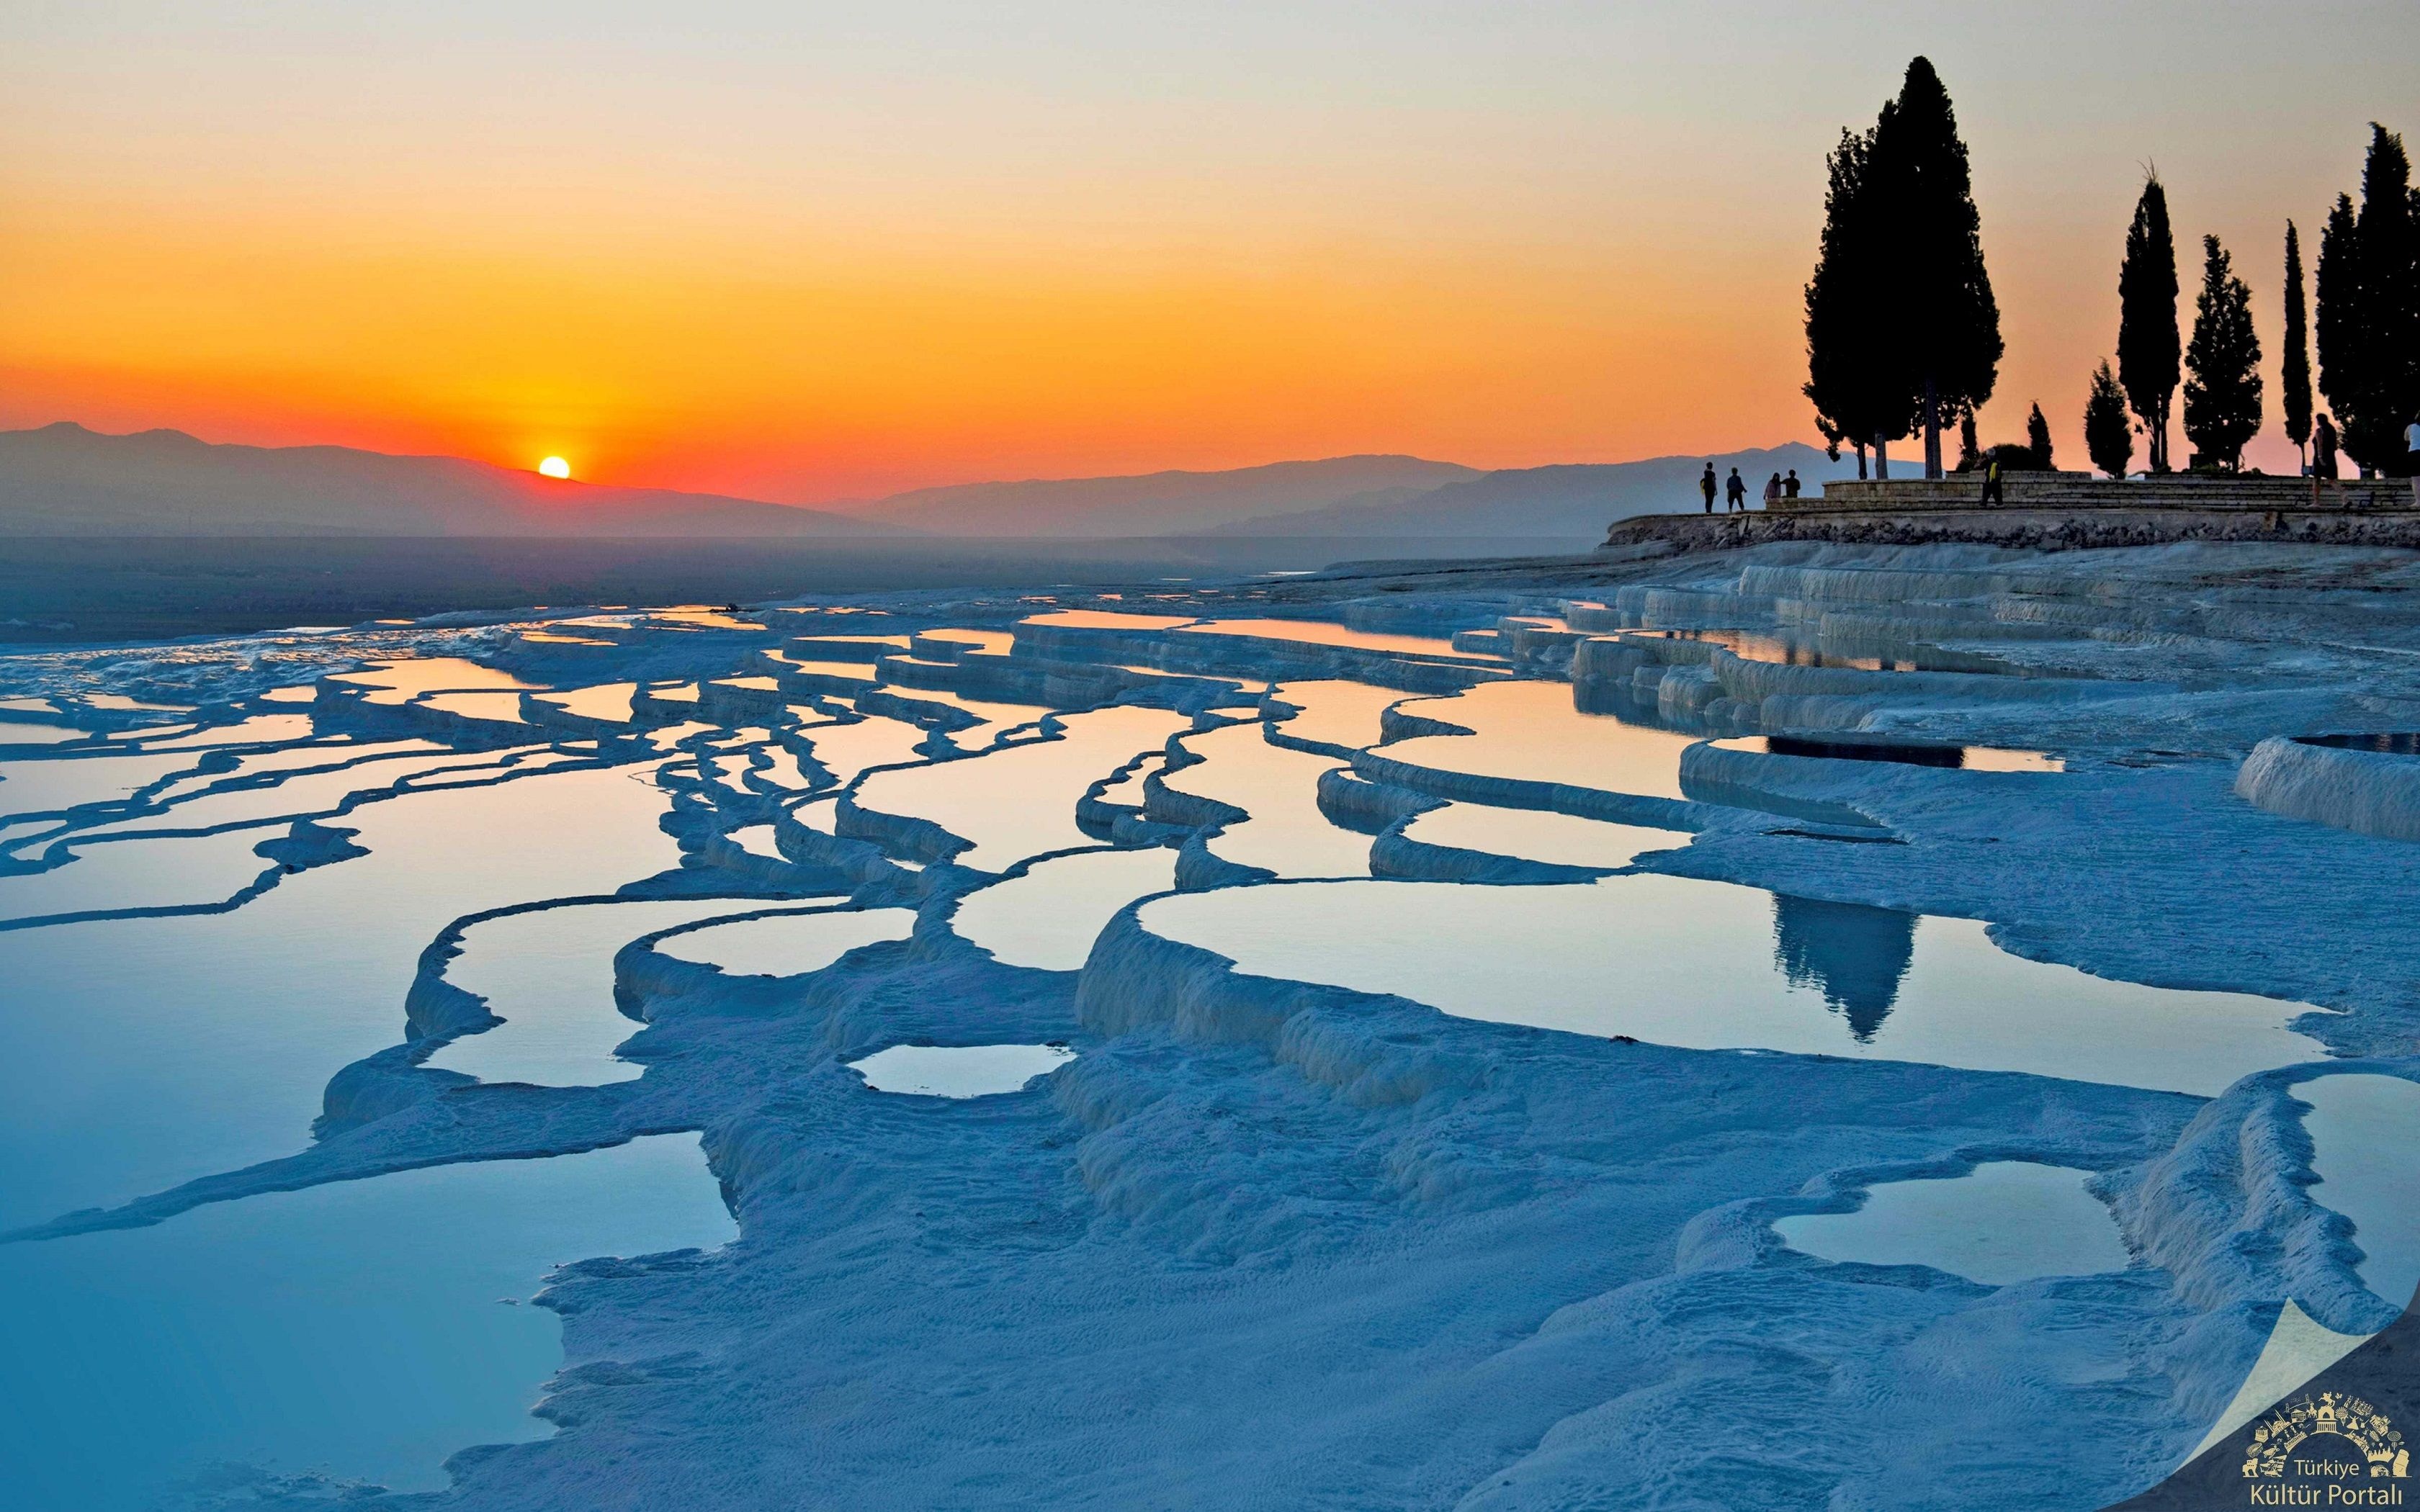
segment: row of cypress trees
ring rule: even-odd
[[[1804,391],[1831,448],[1854,447],[1863,477],[1870,445],[1877,476],[1888,477],[1887,444],[1921,433],[1928,478],[1942,476],[1940,433],[1954,423],[1965,438],[1962,466],[1975,462],[1974,412],[1992,396],[2004,347],[1981,244],[1967,154],[1946,86],[1921,55],[1909,64],[1900,89],[1864,133],[1845,131],[1827,161],[1826,215],[1818,262],[1805,292],[1809,376]],[[2176,312],[2180,287],[2165,192],[2155,173],[2149,176],[2125,240],[2116,369],[2104,361],[2094,375],[2085,416],[2086,447],[2096,466],[2122,477],[2130,467],[2138,422],[2152,472],[2169,471],[2168,428],[2181,381],[2183,430],[2200,466],[2232,471],[2263,422],[2262,352],[2246,287],[2216,237],[2204,237],[2202,278],[2190,343],[2181,338]],[[2420,416],[2420,203],[2401,140],[2374,122],[2360,209],[2340,194],[2322,236],[2317,276],[2319,384],[2341,423],[2344,451],[2366,471],[2404,471],[2403,425]],[[2288,224],[2282,406],[2288,438],[2305,449],[2313,437],[2310,349],[2299,232]],[[2031,462],[2050,466],[2049,434],[2036,405],[2027,426]]]
[[[2341,426],[2343,450],[2368,474],[2407,471],[2403,427],[2420,417],[2420,193],[2411,183],[2411,164],[2400,137],[2373,121],[2358,212],[2350,194],[2339,194],[2322,233],[2317,279],[2319,385]],[[2120,277],[2121,316],[2115,379],[2104,362],[2085,411],[2088,449],[2097,467],[2122,477],[2133,459],[2129,409],[2148,440],[2150,471],[2170,471],[2166,424],[2180,377],[2176,270],[2164,191],[2154,173],[2148,178],[2128,235]],[[2216,238],[2204,238],[2205,269],[2191,343],[2183,347],[2183,427],[2200,466],[2229,471],[2240,470],[2242,449],[2263,424],[2260,353],[2246,290]],[[2315,430],[2310,331],[2300,230],[2290,220],[2286,228],[2281,408],[2285,433],[2306,459]]]

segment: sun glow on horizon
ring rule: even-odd
[[[567,480],[570,476],[570,467],[564,457],[550,455],[540,462],[535,470],[541,474],[551,479]]]

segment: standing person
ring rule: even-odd
[[[1714,464],[1709,461],[1699,481],[1699,486],[1703,500],[1704,513],[1711,515],[1717,491],[1718,485]]]
[[[1762,507],[1768,511],[1773,510],[1782,497],[1782,480],[1779,472],[1774,472],[1762,489]]]
[[[1980,501],[1982,507],[2004,503],[2000,458],[1995,453],[1985,461]]]
[[[2337,434],[2329,416],[2322,412],[2317,419],[2313,445],[2313,462],[2310,469],[2313,509],[2321,507],[2321,480],[2334,480],[2337,475]]]
[[[1794,469],[1789,470],[1782,483],[1783,497],[1790,501],[1795,501],[1801,496],[1802,485]]]
[[[2420,414],[2415,414],[2413,421],[2406,428],[2405,435],[2407,476],[2412,481],[2415,506],[2420,508]]]
[[[1736,466],[1730,469],[1725,486],[1727,513],[1745,510],[1745,487]]]

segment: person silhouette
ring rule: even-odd
[[[1776,471],[1771,475],[1762,491],[1762,507],[1769,511],[1775,508],[1782,496],[1783,489],[1781,474]]]
[[[1699,481],[1699,487],[1703,501],[1704,513],[1711,515],[1718,487],[1715,466],[1709,460]]]
[[[1782,491],[1784,499],[1794,501],[1801,496],[1802,485],[1794,469],[1790,469],[1782,481]]]
[[[1730,471],[1725,486],[1727,512],[1743,511],[1745,506],[1745,486],[1740,475],[1738,468],[1734,466]]]
[[[1979,504],[1987,506],[2004,503],[2001,458],[1993,454],[1985,461]]]
[[[2420,412],[2415,412],[2413,420],[2405,429],[2404,440],[2407,454],[2405,460],[2407,475],[2412,481],[2415,506],[2420,506]]]

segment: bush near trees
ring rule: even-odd
[[[2108,361],[2104,360],[2094,374],[2083,421],[2087,454],[2093,464],[2112,478],[2122,479],[2128,474],[2133,449],[2133,430],[2128,415],[2127,398]]]
[[[2232,272],[2231,259],[2215,236],[2204,237],[2205,270],[2186,361],[2190,373],[2184,384],[2183,425],[2198,467],[2227,472],[2241,471],[2242,447],[2259,431],[2262,419],[2263,379],[2258,370],[2262,351],[2253,325],[2249,288]]]

